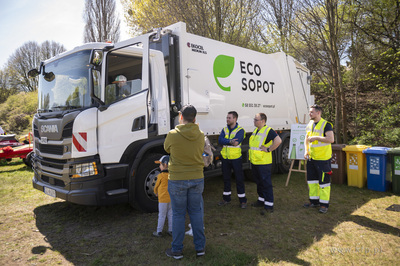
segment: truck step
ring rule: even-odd
[[[110,196],[116,195],[119,194],[127,193],[128,191],[128,189],[118,189],[114,190],[111,190],[106,192],[107,195]]]

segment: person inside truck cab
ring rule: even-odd
[[[111,83],[116,84],[117,84],[116,92],[117,98],[124,98],[130,95],[130,87],[127,82],[127,78],[123,75],[118,75],[115,79],[115,81]]]

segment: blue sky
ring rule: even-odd
[[[83,36],[84,22],[82,14],[84,10],[84,6],[85,0],[0,0],[0,69],[3,69],[8,59],[15,51],[18,48],[28,41],[35,41],[39,44],[47,40],[57,42],[63,45],[68,50],[83,43]],[[121,41],[129,38],[125,22],[119,0],[116,0],[121,22]]]

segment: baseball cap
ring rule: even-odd
[[[157,161],[154,162],[157,164],[161,164],[159,163],[168,164],[169,160],[169,155],[165,155],[163,156]]]
[[[180,111],[184,119],[188,121],[193,121],[195,118],[197,114],[197,112],[196,108],[192,105],[186,105],[182,107],[181,111]]]
[[[126,82],[127,80],[127,78],[123,75],[119,75],[114,79],[116,80],[111,83],[113,83]]]

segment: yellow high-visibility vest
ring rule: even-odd
[[[249,141],[249,158],[252,164],[259,165],[268,164],[272,164],[272,153],[270,152],[265,152],[260,149],[260,146],[270,147],[272,144],[272,140],[266,144],[264,144],[265,141],[271,128],[267,126],[262,127],[257,133],[258,128],[255,129],[252,134]]]
[[[316,141],[309,143],[309,150],[310,158],[311,158],[315,160],[327,160],[331,159],[332,155],[332,152],[331,143],[320,142],[316,140]],[[325,127],[329,122],[321,118],[321,119],[313,129],[314,121],[310,121],[306,128],[307,136],[307,137],[312,136],[324,136],[324,131]]]
[[[241,157],[242,153],[241,147],[241,143],[240,142],[238,146],[226,145],[224,145],[221,151],[221,154],[224,159],[228,159],[232,160],[233,159],[237,159]],[[239,126],[236,128],[229,134],[229,130],[228,127],[225,127],[224,129],[225,135],[225,139],[234,139],[238,131],[243,130],[244,132],[244,138],[246,133],[242,127]]]

